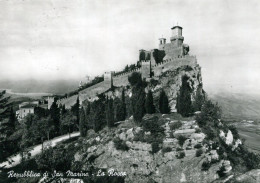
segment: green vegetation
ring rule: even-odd
[[[170,129],[173,130],[179,129],[182,125],[181,121],[178,121],[170,124]]]
[[[198,149],[202,147],[203,146],[199,143],[195,145],[194,148]]]
[[[155,113],[155,107],[153,101],[153,95],[151,91],[152,90],[149,90],[147,96],[146,95],[145,105],[146,113],[151,114]]]
[[[181,159],[185,157],[185,153],[186,152],[182,151],[177,154],[176,155],[177,158],[180,159]]]
[[[115,147],[117,150],[128,151],[129,149],[129,148],[126,144],[126,142],[117,137],[118,138],[116,138],[113,140]]]
[[[185,75],[185,76],[182,77],[182,87],[181,85],[180,90],[177,96],[177,101],[176,108],[178,113],[185,117],[187,117],[191,115],[193,111],[191,99],[191,91],[192,91],[188,82],[189,78],[189,77]]]
[[[164,147],[162,150],[163,153],[171,152],[172,150],[172,148],[170,147]]]
[[[185,136],[181,135],[177,137],[179,145],[182,146],[183,146],[184,143],[187,139]]]
[[[146,83],[142,80],[141,75],[140,73],[134,72],[128,79],[129,82],[132,87],[132,92],[131,103],[133,114],[134,121],[138,124],[140,124],[145,113],[145,92],[144,90]]]
[[[202,149],[198,149],[197,151],[196,149],[196,157],[198,157],[202,155],[203,154],[203,150]]]
[[[197,89],[196,91],[195,100],[193,104],[193,107],[194,111],[201,111],[202,106],[205,100],[205,93],[202,88],[202,84],[200,84]]]
[[[170,110],[168,98],[164,90],[162,90],[160,94],[159,101],[159,109],[162,114],[166,114],[170,113]]]
[[[152,142],[151,146],[152,148],[152,154],[154,154],[158,152],[161,148],[160,149],[160,144],[157,142]]]
[[[111,99],[107,99],[106,106],[106,116],[107,126],[109,127],[113,127],[114,125],[114,113],[113,104],[113,100]]]
[[[206,160],[206,162],[205,160],[202,164],[202,169],[203,171],[207,171],[210,167],[211,166],[210,162]]]

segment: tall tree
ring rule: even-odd
[[[151,90],[149,90],[147,96],[146,95],[145,106],[146,111],[148,114],[152,114],[155,113],[155,107],[153,101],[153,96]]]
[[[84,137],[85,135],[86,137],[87,131],[87,123],[86,116],[85,112],[86,114],[84,107],[82,107],[80,111],[80,116],[79,127],[80,135]]]
[[[159,109],[162,114],[168,114],[170,111],[169,103],[168,98],[164,90],[162,90],[160,94],[159,101]]]
[[[123,115],[122,120],[125,120],[126,116],[126,103],[125,94],[125,90],[123,87],[122,94],[122,100],[121,98],[122,102],[122,108],[123,112],[122,117]]]
[[[72,112],[67,112],[65,116],[61,118],[61,128],[63,132],[68,133],[69,133],[69,138],[70,136],[70,135],[73,129],[77,119],[76,115],[75,117]]]
[[[15,115],[12,108],[8,107],[11,105],[8,102],[8,101],[10,97],[4,97],[5,91],[1,91],[3,92],[0,92],[0,150],[1,148],[0,155],[0,161],[2,161],[8,156],[12,153],[15,148],[13,146],[13,141],[10,141],[9,138],[13,133],[15,130]]]
[[[53,121],[54,127],[55,125],[55,130],[56,134],[59,134],[60,126],[60,109],[59,109],[57,104],[57,100],[55,97],[53,104],[51,105],[50,112],[51,118]]]
[[[106,116],[107,126],[109,127],[113,127],[114,125],[114,114],[113,103],[113,99],[107,99],[106,110]]]
[[[179,94],[177,100],[178,100],[177,111],[179,113],[183,116],[187,117],[188,116],[193,112],[193,109],[191,99],[191,89],[188,82],[189,77],[185,75],[185,76],[182,77],[182,86],[180,87]]]
[[[8,104],[8,99],[9,101],[10,97],[6,97],[4,96],[6,92],[4,91],[6,90],[0,92],[0,121],[3,119],[8,117],[9,113],[8,108],[10,104]]]
[[[133,117],[135,122],[140,124],[143,117],[145,113],[145,94],[144,87],[145,89],[145,84],[143,81],[140,73],[134,72],[128,78],[128,80],[132,88],[131,104],[133,112]]]
[[[76,122],[76,126],[78,126],[79,122],[79,112],[80,108],[79,97],[78,95],[76,102],[71,108],[71,110],[74,115],[74,117],[75,115],[77,119]]]
[[[193,107],[195,111],[201,111],[202,106],[205,100],[205,93],[202,88],[202,87],[201,83],[197,88],[195,98],[195,100],[193,104],[194,107]]]

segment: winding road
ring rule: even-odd
[[[64,135],[62,136],[56,137],[48,141],[46,141],[44,142],[44,146],[49,145],[53,147],[57,145],[57,143],[61,142],[73,137],[76,137],[80,135],[80,132],[75,132],[70,134],[70,136],[69,138],[69,134]],[[15,154],[17,155],[9,156],[11,157],[7,158],[7,161],[0,163],[0,168],[9,168],[13,167],[17,165],[21,162],[21,155],[19,154]],[[42,148],[42,144],[38,144],[40,145],[33,146],[29,152],[30,154],[31,152],[31,157],[33,157],[41,153]]]

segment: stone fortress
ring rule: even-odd
[[[70,97],[61,99],[57,101],[57,105],[65,105],[66,108],[69,108],[76,103],[77,96],[78,97],[81,105],[84,100],[94,100],[98,94],[103,93],[110,89],[112,85],[116,87],[120,87],[129,85],[128,76],[135,72],[140,72],[143,78],[147,80],[154,78],[158,78],[163,73],[176,68],[187,65],[192,66],[198,66],[196,56],[189,56],[189,46],[183,43],[184,39],[182,35],[182,27],[177,25],[171,28],[172,32],[169,43],[166,42],[166,38],[159,38],[159,48],[148,51],[143,49],[139,50],[139,62],[142,66],[133,70],[115,75],[114,72],[104,72],[104,81],[80,91],[78,95],[74,95]],[[49,98],[49,102],[48,107],[50,107],[54,99]]]

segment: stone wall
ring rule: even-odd
[[[179,67],[186,65],[195,66],[197,65],[197,61],[195,56],[181,56],[178,58],[174,58],[165,60],[165,61],[154,66],[152,66],[152,69],[154,73],[154,76],[157,77],[161,75],[161,73],[165,72],[169,70],[172,70]]]
[[[134,72],[141,72],[141,68],[140,68],[127,72],[123,73],[114,77],[113,78],[113,85],[117,87],[123,86],[127,86],[129,84],[128,80],[128,76],[129,76]]]
[[[182,56],[178,57],[164,60],[164,61],[156,65],[152,66],[151,65],[150,61],[143,61],[142,63],[142,67],[134,70],[117,75],[112,77],[112,80],[108,79],[112,76],[109,74],[107,74],[108,78],[104,81],[85,89],[80,92],[79,91],[79,95],[74,95],[70,97],[59,100],[57,102],[58,105],[64,105],[68,109],[72,107],[76,102],[77,97],[79,96],[80,105],[84,100],[94,100],[98,94],[102,93],[110,89],[111,87],[111,82],[113,82],[113,86],[118,87],[125,86],[129,85],[128,78],[133,72],[138,72],[142,73],[142,77],[145,78],[149,78],[151,70],[154,72],[154,76],[156,77],[160,76],[163,72],[165,72],[169,70],[173,70],[179,67],[187,65],[196,67],[195,66],[197,65],[197,61],[195,56]]]

